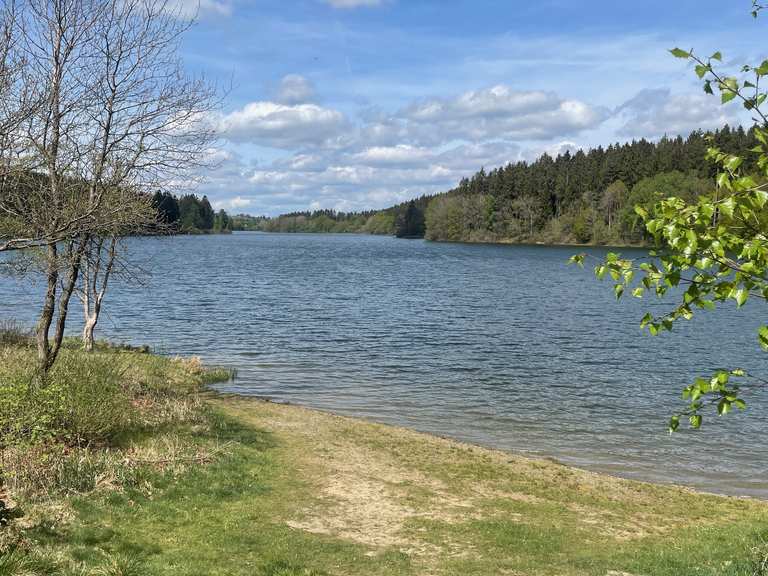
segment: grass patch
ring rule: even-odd
[[[229,373],[208,371],[196,361],[166,358],[104,346],[91,355],[67,347],[60,370],[49,386],[61,384],[55,409],[38,401],[38,412],[46,414],[45,435],[5,424],[2,457],[5,493],[15,513],[0,530],[0,575],[219,575],[278,576],[395,575],[577,575],[762,576],[768,565],[768,508],[761,501],[701,495],[687,490],[626,481],[393,428],[290,406],[204,393],[205,384]],[[23,382],[24,362],[33,353],[25,345],[0,346],[0,378],[3,406],[21,406],[21,399],[8,383]]]

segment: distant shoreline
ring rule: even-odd
[[[422,236],[404,237],[398,238],[391,234],[380,234],[358,231],[343,231],[335,232],[313,231],[276,231],[254,230],[235,230],[231,233],[255,233],[271,235],[299,235],[303,234],[316,236],[331,235],[338,235],[351,236],[355,235],[368,236],[383,236],[395,238],[401,240],[422,240],[435,243],[446,244],[486,245],[497,246],[528,246],[592,248],[621,249],[653,249],[651,245],[635,244],[615,244],[571,243],[550,243],[538,241],[518,241],[510,239],[491,240],[487,241],[459,240],[444,240],[428,239]]]

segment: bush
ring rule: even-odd
[[[128,395],[121,386],[121,372],[112,359],[98,356],[63,354],[49,374],[45,387],[34,386],[34,371],[28,366],[19,366],[0,375],[0,431],[4,445],[23,443],[34,443],[51,439],[61,440],[71,445],[81,445],[109,441],[122,432],[130,425],[131,406]]]
[[[168,358],[110,346],[99,346],[94,353],[86,353],[74,344],[65,346],[42,387],[35,385],[36,366],[34,350],[28,346],[0,346],[0,479],[4,491],[19,502],[46,499],[60,493],[88,493],[94,490],[132,487],[143,490],[166,471],[174,473],[219,454],[215,446],[201,446],[195,437],[210,427],[210,415],[199,393],[206,383],[232,378],[233,373],[225,370],[208,370],[196,359]]]
[[[108,441],[127,429],[130,424],[131,405],[128,395],[121,385],[122,375],[119,367],[112,358],[88,355],[64,355],[49,374],[50,384],[44,391],[50,395],[54,418],[54,425],[68,436],[69,440],[77,444]]]
[[[12,320],[0,320],[0,347],[11,346],[24,346],[32,344],[32,332],[16,321]]]

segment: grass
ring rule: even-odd
[[[532,460],[399,429],[300,408],[202,392],[203,384],[227,374],[208,372],[197,363],[102,347],[96,354],[118,366],[132,412],[118,434],[101,443],[67,444],[62,440],[44,442],[37,456],[27,456],[27,465],[40,471],[51,467],[42,461],[57,445],[66,455],[48,461],[62,468],[39,486],[28,475],[4,483],[22,516],[12,520],[4,531],[0,575],[244,575],[253,576],[409,575],[717,575],[762,576],[768,563],[768,506],[760,501],[704,495],[683,489],[626,481],[569,468],[550,461]],[[0,357],[0,376],[14,371],[7,365],[28,353],[13,344]],[[19,472],[4,459],[3,472]],[[72,349],[66,352],[79,359],[83,354]]]

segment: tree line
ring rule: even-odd
[[[708,147],[716,146],[726,151],[750,149],[757,144],[754,131],[726,126],[714,132],[695,131],[687,137],[663,138],[656,143],[644,139],[572,153],[568,151],[554,158],[546,153],[533,162],[516,162],[487,172],[483,169],[470,178],[463,179],[455,189],[431,199],[425,214],[425,234],[428,239],[462,241],[533,241],[549,243],[622,244],[644,244],[649,237],[633,208],[637,205],[650,205],[671,193],[691,200],[713,189],[716,169],[702,160]],[[743,167],[748,170],[757,168],[753,161]]]
[[[232,217],[231,229],[237,231],[253,231],[287,233],[362,233],[380,235],[394,235],[400,237],[424,237],[424,211],[431,197],[424,196],[386,209],[355,212],[344,212],[327,209],[311,211],[298,211],[273,217],[239,214]]]
[[[232,229],[272,232],[351,232],[394,235],[400,237],[424,237],[436,241],[573,243],[578,244],[645,244],[651,239],[634,210],[635,205],[650,206],[660,198],[675,194],[691,201],[713,189],[716,169],[703,160],[708,147],[715,146],[729,153],[757,146],[754,129],[733,128],[726,126],[713,132],[695,131],[687,137],[665,137],[656,142],[644,139],[551,156],[546,153],[533,162],[519,161],[488,171],[482,169],[447,192],[418,198],[383,210],[345,213],[328,210],[290,213],[275,217],[235,216]],[[747,158],[743,169],[754,171],[757,167],[754,159]]]
[[[206,195],[200,198],[193,194],[188,194],[178,197],[168,192],[158,191],[152,196],[152,204],[157,214],[158,231],[162,232],[190,234],[207,233],[224,233],[231,232],[233,228],[233,219],[222,209],[215,212]]]

